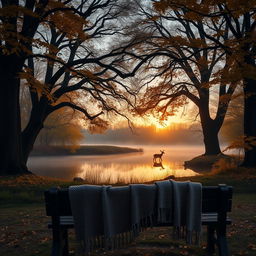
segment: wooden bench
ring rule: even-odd
[[[207,225],[207,251],[210,255],[215,252],[215,246],[218,247],[219,256],[229,256],[228,251],[226,235],[226,228],[227,224],[231,224],[231,220],[226,214],[231,211],[232,201],[232,187],[224,185],[220,185],[218,186],[204,186],[202,190],[202,225]],[[52,231],[52,249],[51,256],[65,256],[69,255],[68,242],[68,229],[74,228],[73,220],[68,193],[68,189],[51,188],[45,192],[45,200],[47,216],[51,216],[51,221],[48,226]],[[171,226],[173,223],[157,224],[153,226]]]

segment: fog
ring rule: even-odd
[[[119,154],[100,156],[76,156],[30,157],[28,165],[29,167],[35,174],[67,180],[71,180],[75,177],[80,177],[84,179],[89,183],[94,183],[98,184],[122,182],[123,183],[131,183],[144,182],[153,180],[162,179],[168,176],[172,175],[176,177],[182,177],[198,175],[198,173],[188,169],[184,170],[183,162],[203,153],[203,148],[200,146],[146,146],[138,145],[133,147],[143,148],[144,152],[140,153]],[[156,167],[153,166],[153,154],[160,153],[160,149],[166,151],[162,157],[162,166],[160,165]]]
[[[157,129],[153,127],[140,127],[133,130],[126,128],[112,129],[114,130],[108,129],[105,133],[101,134],[91,134],[86,131],[83,132],[85,137],[83,144],[98,144],[102,143],[107,144],[125,144],[132,145],[136,144],[149,145],[196,145],[203,145],[203,141],[202,134],[198,126],[192,126],[177,124],[172,126],[169,128],[161,129]]]

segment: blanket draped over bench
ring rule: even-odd
[[[69,194],[76,235],[77,239],[85,252],[88,252],[95,248],[114,249],[125,245],[132,241],[139,233],[143,228],[152,226],[155,221],[159,223],[173,223],[174,229],[174,238],[180,238],[184,237],[188,243],[198,243],[201,229],[202,187],[200,183],[188,182],[176,182],[172,180],[160,181],[152,185],[136,184],[120,187],[87,185],[73,186],[69,187]]]

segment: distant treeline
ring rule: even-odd
[[[133,153],[140,152],[144,151],[142,149],[125,147],[109,146],[105,145],[85,146],[84,145],[79,148],[75,150],[74,150],[72,146],[64,146],[66,147],[60,146],[36,146],[33,150],[31,154],[31,156],[46,156],[44,155],[55,156],[76,155],[103,155],[120,154]]]
[[[199,128],[195,125],[190,126],[183,124],[175,124],[168,128],[157,130],[154,126],[148,127],[140,127],[133,130],[128,128],[112,129],[107,130],[104,134],[90,134],[86,131],[83,132],[85,137],[84,143],[98,143],[133,144],[141,144],[145,145],[158,144],[202,144],[202,134]]]

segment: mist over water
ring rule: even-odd
[[[173,174],[176,177],[182,177],[198,175],[198,173],[188,169],[184,170],[183,162],[203,153],[203,147],[195,146],[172,146],[168,145],[163,147],[155,146],[132,146],[130,147],[143,148],[144,152],[140,153],[119,154],[111,155],[89,156],[50,156],[30,157],[28,166],[35,174],[45,176],[63,179],[72,181],[74,177],[80,177],[84,179],[89,183],[103,184],[104,183],[117,183],[115,182],[129,183],[144,182],[153,180],[162,179]],[[153,154],[160,153],[160,150],[165,150],[165,153],[162,158],[162,166],[160,165],[156,167],[153,166]]]

